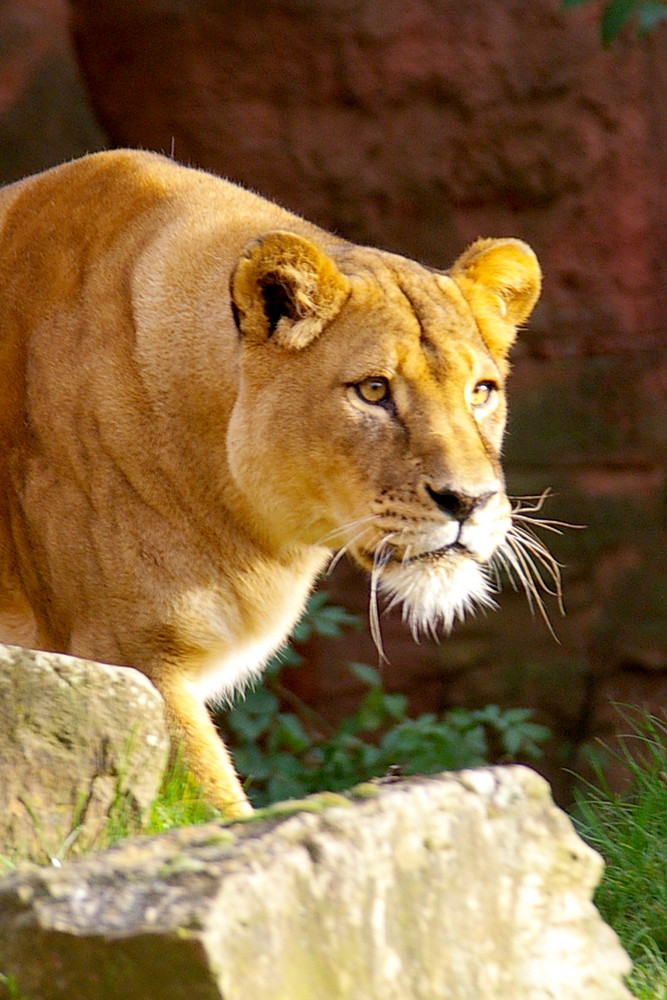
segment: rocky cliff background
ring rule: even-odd
[[[438,711],[454,705],[528,705],[558,734],[542,768],[562,800],[569,794],[567,768],[581,767],[589,741],[622,728],[613,700],[659,709],[667,703],[667,202],[667,24],[640,38],[632,26],[605,50],[599,41],[599,3],[562,12],[558,0],[473,0],[190,0],[5,0],[0,7],[0,180],[7,181],[96,148],[125,144],[157,149],[241,182],[342,235],[445,267],[478,235],[514,235],[534,246],[546,274],[542,301],[515,351],[506,457],[510,491],[526,496],[553,487],[546,515],[587,526],[552,539],[552,549],[564,565],[565,619],[549,604],[559,643],[511,589],[500,597],[500,610],[462,626],[447,643],[415,645],[399,619],[385,618],[386,684],[409,695],[414,711]],[[368,636],[353,632],[343,643],[316,640],[305,651],[309,667],[293,672],[289,682],[301,696],[333,719],[352,708],[359,683],[343,668],[347,659],[378,662]],[[337,600],[365,615],[366,583],[351,566],[341,565],[324,585]]]

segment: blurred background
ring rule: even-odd
[[[604,4],[590,2],[564,10],[557,0],[104,0],[0,0],[0,179],[3,183],[96,149],[125,145],[154,149],[236,180],[356,242],[371,243],[444,269],[477,236],[517,236],[531,243],[546,275],[541,302],[514,351],[506,457],[510,493],[529,496],[553,488],[544,515],[586,526],[547,540],[563,569],[565,617],[546,599],[558,641],[511,588],[499,597],[500,609],[470,621],[442,644],[414,643],[399,617],[386,616],[382,625],[389,664],[380,670],[387,689],[407,694],[412,714],[494,704],[527,707],[556,734],[539,765],[561,802],[568,799],[572,768],[586,773],[587,748],[626,727],[613,702],[640,705],[659,714],[667,702],[667,545],[667,21],[643,35],[631,21],[604,47],[599,33]],[[308,667],[287,671],[287,685],[334,723],[355,707],[361,682],[344,667],[348,660],[379,663],[366,628],[335,641],[314,636],[301,650]],[[351,565],[341,563],[323,585],[335,601],[365,617],[368,583]]]

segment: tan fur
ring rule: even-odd
[[[175,737],[183,743],[194,773],[230,818],[250,809],[228,756],[209,719],[204,701],[231,692],[259,671],[297,622],[314,579],[341,547],[373,572],[374,584],[405,604],[415,629],[449,625],[471,599],[484,600],[483,569],[506,534],[509,513],[499,458],[505,415],[506,352],[539,292],[539,270],[531,250],[517,240],[480,241],[445,275],[400,257],[348,244],[234,185],[146,152],[118,151],[89,156],[4,189],[0,203],[0,640],[140,668],[164,695]],[[391,397],[378,403],[363,397],[383,386],[386,378]],[[487,382],[497,386],[483,406]]]

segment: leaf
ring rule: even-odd
[[[232,731],[244,740],[253,741],[269,729],[279,709],[279,702],[275,695],[264,688],[260,687],[248,693],[245,699],[228,714],[227,723]]]
[[[278,707],[278,698],[274,693],[260,686],[248,693],[245,702],[245,708],[255,714],[272,714],[276,712]]]
[[[645,34],[652,30],[660,21],[667,20],[667,3],[656,0],[641,0],[639,7],[639,23],[641,33]]]
[[[268,782],[263,804],[268,804],[289,799],[299,799],[310,793],[312,789],[309,782],[302,777],[304,775],[284,773],[280,773],[271,776]]]
[[[373,689],[380,689],[382,686],[382,679],[378,670],[370,665],[359,663],[350,663],[349,668],[352,673],[366,685]]]
[[[273,760],[250,743],[243,747],[235,748],[234,755],[235,764],[238,770],[243,776],[247,776],[253,781],[264,781],[269,778],[273,771]]]
[[[404,720],[407,706],[407,699],[404,695],[398,694],[385,694],[383,697],[383,704],[386,715],[391,718],[394,722]]]
[[[228,719],[228,725],[235,735],[243,741],[252,743],[256,740],[269,729],[271,721],[270,717],[266,716],[254,716],[243,712],[237,711]]]
[[[380,689],[373,689],[365,696],[357,713],[353,718],[357,730],[363,730],[371,732],[380,729],[387,719],[388,714],[384,702],[385,696]]]
[[[340,638],[345,628],[358,628],[361,623],[359,616],[352,614],[341,606],[328,604],[329,596],[326,592],[317,592],[309,598],[304,614],[293,630],[292,637],[297,642],[305,642],[314,634],[318,634],[328,638]]]
[[[481,709],[475,710],[469,713],[475,722],[480,722],[501,731],[506,728],[508,724],[518,721],[517,717],[512,718],[512,712],[517,712],[521,713],[525,710],[520,709],[516,710],[502,710],[495,704],[490,704]]]
[[[310,742],[298,717],[291,713],[280,713],[277,718],[278,725],[275,732],[275,744],[282,745],[294,753],[301,753],[306,750]]]
[[[601,35],[603,43],[605,47],[609,45],[629,20],[635,10],[637,0],[612,0],[606,6],[603,11],[601,23]]]
[[[522,755],[534,758],[542,755],[538,744],[545,741],[552,735],[547,728],[535,723],[527,722],[513,728],[508,728],[503,735],[503,748],[512,758]]]

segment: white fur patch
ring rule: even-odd
[[[379,587],[390,599],[390,608],[402,603],[404,619],[417,639],[422,633],[434,635],[441,631],[450,632],[455,623],[477,607],[493,607],[495,603],[491,595],[492,588],[484,568],[472,559],[463,557],[457,559],[444,557],[432,561],[422,560],[386,566],[379,576]]]
[[[261,674],[269,659],[285,642],[284,628],[280,627],[272,634],[257,639],[239,643],[231,649],[214,650],[201,663],[196,679],[191,680],[191,687],[201,699],[212,705],[227,705],[231,703],[236,692],[253,683]]]

